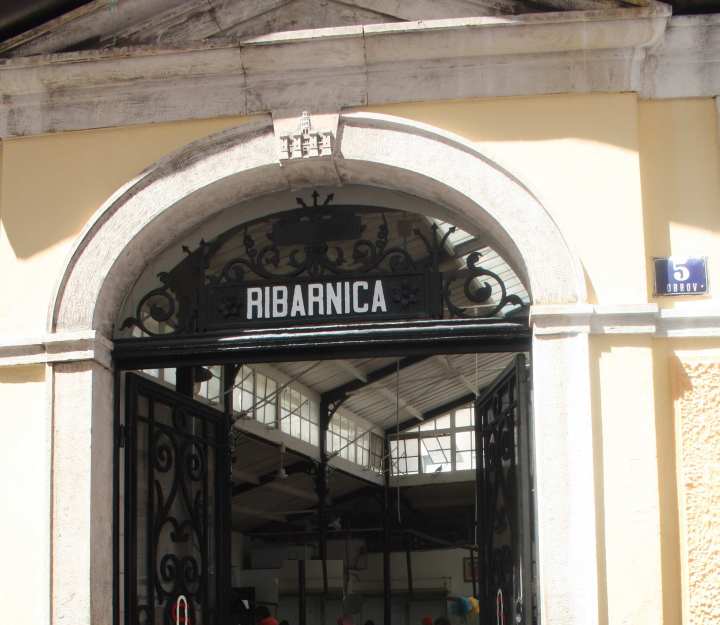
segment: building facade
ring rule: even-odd
[[[715,15],[673,15],[672,6],[597,1],[542,4],[461,0],[430,2],[109,2],[97,0],[0,42],[0,262],[4,297],[0,306],[0,426],[4,603],[13,621],[35,625],[102,624],[125,619],[118,582],[120,456],[116,416],[122,409],[123,370],[177,366],[157,359],[122,365],[123,322],[160,272],[179,265],[182,245],[194,247],[231,227],[293,208],[298,195],[310,204],[313,190],[341,205],[385,206],[456,225],[480,249],[493,249],[517,282],[527,308],[528,349],[531,362],[532,464],[535,611],[522,621],[560,625],[720,623],[720,464],[720,307],[714,281],[720,273],[720,104],[720,19]],[[655,260],[670,257],[683,286],[683,258],[706,258],[707,293],[686,286],[657,290]],[[261,362],[265,353],[256,350],[245,362]],[[225,338],[246,336],[234,327]]]

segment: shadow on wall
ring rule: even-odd
[[[10,139],[2,142],[2,177],[0,181],[0,219],[16,258],[26,259],[67,240],[76,238],[90,218],[115,191],[161,157],[194,140],[246,122],[250,118],[239,117],[209,120],[137,126],[120,129],[105,129]]]

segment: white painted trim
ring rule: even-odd
[[[677,309],[660,310],[657,336],[672,338],[711,338],[720,337],[720,310],[712,311]]]
[[[720,40],[720,18],[714,16],[670,17],[670,7],[656,2],[649,7],[531,14],[508,17],[459,18],[281,32],[239,41],[212,40],[179,47],[138,47],[37,55],[0,61],[0,82],[4,98],[0,108],[0,137],[256,113],[315,111],[338,113],[343,108],[399,102],[577,92],[636,92],[647,98],[714,96],[720,92],[719,50],[712,43]]]
[[[0,367],[36,364],[85,361],[89,360],[97,362],[106,368],[111,368],[111,361],[112,341],[94,330],[89,331],[69,332],[50,334],[40,337],[16,338],[0,338]]]

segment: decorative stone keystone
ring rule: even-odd
[[[333,133],[329,131],[319,132],[313,131],[310,114],[304,110],[299,121],[297,133],[280,134],[280,161],[288,160],[332,156],[333,144]]]

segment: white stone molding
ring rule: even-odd
[[[537,525],[539,601],[541,619],[543,623],[575,625],[596,625],[600,623],[598,585],[598,548],[595,467],[589,347],[587,334],[571,332],[553,336],[534,335],[532,346],[533,425],[535,468],[535,500]]]
[[[79,625],[97,625],[111,622],[112,590],[112,546],[113,508],[112,485],[113,453],[113,377],[111,372],[93,361],[56,363],[53,367],[52,508],[52,624],[57,625],[70,622]]]
[[[41,337],[15,338],[0,339],[0,367],[36,364],[43,363],[56,363],[86,361],[93,361],[107,368],[111,368],[111,360],[112,342],[100,333],[91,330],[87,331],[48,334]]]
[[[656,304],[646,304],[607,306],[589,305],[552,305],[531,307],[531,321],[535,335],[558,335],[570,333],[605,334],[639,334],[650,335],[660,338],[711,338],[720,336],[720,310],[683,308],[677,309],[662,309]]]
[[[0,137],[156,122],[273,112],[336,112],[343,108],[398,102],[572,92],[637,92],[645,97],[714,96],[720,91],[720,79],[716,61],[720,44],[720,22],[717,17],[670,18],[669,6],[656,2],[649,7],[420,21],[282,32],[238,41],[195,42],[184,47],[138,47],[38,55],[0,60]]]

